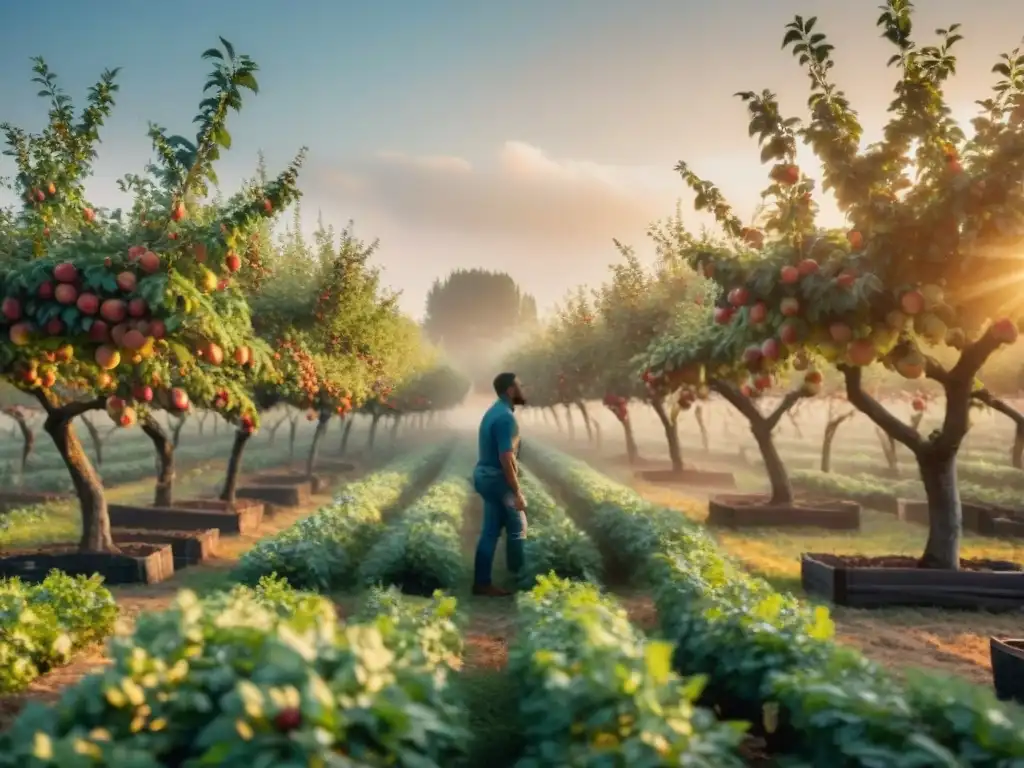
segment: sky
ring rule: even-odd
[[[120,67],[118,105],[106,128],[89,195],[99,206],[125,205],[113,182],[122,174],[140,171],[151,154],[146,132],[149,121],[189,136],[208,65],[199,56],[222,36],[258,62],[260,91],[230,123],[234,146],[217,167],[226,193],[252,174],[260,150],[272,172],[284,166],[302,145],[310,149],[300,180],[304,226],[311,231],[318,216],[340,228],[352,219],[357,236],[380,240],[378,263],[408,312],[422,317],[425,295],[434,280],[461,266],[508,271],[547,310],[581,282],[596,286],[617,257],[613,237],[651,256],[644,232],[651,222],[673,214],[677,200],[694,228],[711,222],[692,211],[692,197],[672,169],[680,159],[720,186],[744,218],[752,216],[766,179],[736,91],[770,89],[779,95],[784,113],[806,116],[807,76],[781,45],[784,25],[796,14],[817,17],[837,50],[836,78],[862,117],[868,139],[878,138],[896,75],[884,65],[891,51],[876,31],[877,2],[838,0],[698,2],[694,0],[362,0],[320,0],[148,3],[139,0],[29,3],[0,0],[0,119],[36,131],[45,121],[45,105],[31,81],[30,58],[41,54],[78,102],[106,67]],[[961,22],[966,40],[958,46],[959,74],[946,93],[956,115],[966,122],[994,81],[990,71],[999,53],[1016,48],[1024,34],[1024,4],[1018,0],[917,0],[916,38],[928,43],[935,28]],[[800,164],[815,177],[814,158],[804,155]],[[826,223],[840,221],[825,207]],[[0,159],[0,176],[12,170]]]

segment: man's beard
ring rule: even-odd
[[[525,398],[521,395],[517,395],[512,398],[513,405],[518,406],[524,406],[527,404]]]

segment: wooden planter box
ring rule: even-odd
[[[145,506],[119,505],[107,505],[112,527],[164,531],[203,531],[213,528],[224,534],[235,534],[246,535],[256,532],[264,516],[264,504],[246,499],[240,499],[233,504],[214,499],[178,500],[174,506],[169,508]]]
[[[753,527],[815,527],[833,530],[855,530],[860,528],[860,504],[849,501],[818,499],[798,499],[792,504],[777,505],[769,503],[769,495],[725,495],[715,497],[709,501],[708,525],[734,528]]]
[[[73,498],[66,494],[50,492],[43,492],[8,490],[2,490],[0,494],[0,515],[13,510],[48,503],[69,501]]]
[[[995,561],[973,561],[970,565],[992,569],[948,571],[914,567],[914,558],[895,556],[876,558],[843,557],[829,554],[804,553],[801,557],[801,579],[804,592],[826,598],[835,604],[859,608],[875,608],[899,606],[979,609],[995,611],[1019,609],[1024,606],[1024,573],[1017,564]],[[886,565],[874,565],[880,561],[890,563]]]
[[[355,470],[355,465],[351,462],[340,459],[323,458],[317,462],[317,468],[322,471],[337,474],[344,474]]]
[[[681,484],[725,488],[736,488],[734,473],[730,472],[689,468],[685,468],[679,472],[671,469],[641,470],[634,473],[637,478],[649,483]]]
[[[253,480],[252,484],[241,487],[237,491],[237,497],[244,499],[257,500],[278,507],[297,507],[309,503],[312,492],[312,485],[308,478],[300,481],[278,483],[270,482],[274,479],[280,480],[282,476],[266,476]]]
[[[167,544],[171,546],[175,570],[201,563],[216,556],[216,552],[219,539],[219,530],[215,528],[195,531],[152,531],[114,528],[113,533],[115,543],[140,543]]]
[[[990,637],[990,653],[994,687],[997,697],[1004,701],[1011,700],[1024,705],[1024,639],[1002,639]]]
[[[990,536],[996,535],[994,521],[1000,518],[1004,518],[1012,520],[1021,516],[1021,512],[1011,508],[994,505],[962,502],[963,530]],[[926,501],[900,499],[897,515],[903,521],[927,526],[929,524],[928,507]]]
[[[293,472],[289,473],[283,473],[261,474],[248,479],[249,485],[263,486],[267,485],[274,486],[308,486],[309,491],[307,495],[318,493],[326,489],[329,483],[326,479],[316,475],[308,475],[302,472]]]
[[[131,584],[155,584],[174,576],[174,566],[172,548],[166,544],[144,543],[124,543],[121,554],[103,553],[81,553],[75,545],[49,545],[33,550],[18,550],[0,554],[0,577],[18,577],[27,582],[41,582],[54,568],[73,576],[98,574],[102,577],[107,585]]]
[[[992,535],[1001,538],[1024,538],[1024,520],[1017,518],[1012,518],[1000,517],[992,519]]]

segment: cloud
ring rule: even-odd
[[[612,237],[633,238],[654,220],[668,214],[679,190],[666,169],[623,168],[584,161],[555,159],[539,148],[523,142],[507,141],[489,163],[478,166],[458,156],[421,156],[383,150],[368,160],[340,168],[320,169],[313,180],[317,195],[341,207],[373,213],[404,229],[456,233],[463,236],[542,241],[548,243],[583,245],[609,242]]]

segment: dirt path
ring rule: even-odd
[[[176,572],[172,578],[155,585],[124,585],[110,587],[120,610],[116,634],[131,634],[138,617],[144,613],[167,609],[180,589],[191,589],[202,594],[227,586],[233,569],[242,555],[262,539],[276,534],[330,502],[334,492],[329,489],[313,496],[308,504],[290,509],[281,509],[270,517],[265,517],[257,533],[246,535],[222,535],[219,542],[217,556],[203,563]],[[0,695],[0,729],[5,728],[29,701],[51,703],[57,700],[64,689],[110,663],[103,643],[81,651],[68,665],[50,670],[32,682],[25,690],[18,693]],[[358,468],[344,476],[344,482],[357,479],[362,471]],[[268,469],[262,471],[271,473],[281,470]],[[188,491],[190,495],[198,489],[193,488]]]

